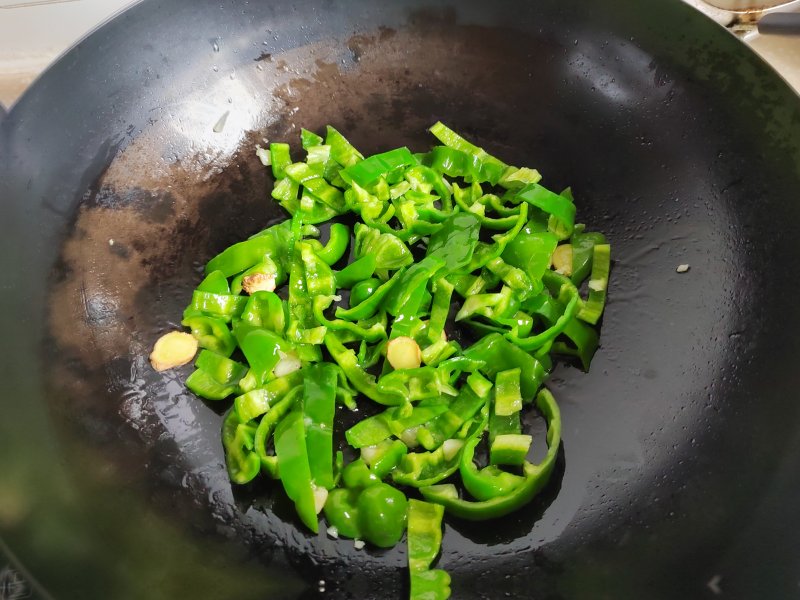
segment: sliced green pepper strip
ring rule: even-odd
[[[553,344],[552,351],[557,354],[564,354],[578,357],[584,370],[588,371],[592,358],[598,347],[599,341],[599,337],[596,331],[591,327],[580,321],[573,319],[566,326],[561,334],[572,342],[573,347],[558,341]]]
[[[323,177],[324,169],[321,164],[294,163],[285,167],[284,171],[287,177],[293,181],[301,185],[312,195],[334,211],[340,213],[344,211],[346,207],[342,191],[328,183]],[[318,169],[314,167],[321,167]]]
[[[507,340],[498,334],[489,334],[475,344],[466,349],[462,355],[467,359],[484,362],[484,364],[479,370],[492,380],[498,372],[518,367],[521,371],[520,387],[524,402],[531,401],[545,378],[546,372],[540,361]]]
[[[577,231],[578,227],[576,225],[576,230],[569,241],[572,246],[572,274],[570,277],[573,283],[578,286],[588,277],[591,271],[593,254],[595,245],[606,244],[606,239],[604,235],[600,233],[590,232],[585,233]]]
[[[442,540],[442,522],[444,509],[439,505],[412,499],[408,501],[408,562],[410,574],[410,600],[447,600],[450,596],[450,576],[443,570],[430,568],[440,551]]]
[[[377,384],[378,389],[387,392],[391,392],[401,395],[409,401],[414,402],[425,399],[434,398],[439,398],[443,395],[455,396],[459,392],[449,384],[450,371],[445,368],[437,368],[427,366],[416,368],[395,370],[382,376]]]
[[[302,411],[294,410],[278,423],[275,430],[275,447],[282,484],[288,497],[294,502],[297,513],[303,523],[316,534],[318,531],[318,520],[315,508],[315,499],[312,484],[306,440],[306,434]]]
[[[360,493],[359,489],[336,488],[329,492],[324,508],[325,518],[331,526],[336,528],[339,535],[345,537],[359,539],[363,538],[360,523],[360,516],[357,504]]]
[[[257,291],[250,295],[244,310],[241,315],[241,321],[256,327],[262,327],[279,335],[283,335],[285,328],[285,313],[283,303],[279,297],[274,292],[262,291]]]
[[[288,143],[271,143],[269,147],[270,153],[270,158],[273,175],[276,179],[281,179],[285,177],[285,168],[292,163],[290,153],[290,148]]]
[[[503,471],[496,466],[492,465],[479,470],[473,462],[474,451],[480,439],[476,438],[467,443],[462,453],[459,470],[465,489],[475,498],[481,502],[508,495],[526,481],[524,477]]]
[[[578,318],[591,324],[594,325],[598,322],[604,310],[605,306],[610,268],[610,245],[606,244],[598,244],[594,246],[593,255],[591,277],[588,285],[589,289],[589,294],[588,299],[577,315]]]
[[[205,348],[227,357],[231,355],[237,346],[237,342],[226,324],[223,320],[205,316],[195,316],[183,319],[182,325],[190,328],[193,335],[201,348]]]
[[[518,466],[523,465],[532,442],[532,436],[517,433],[515,434],[505,434],[497,435],[490,445],[490,463],[493,465],[503,465]]]
[[[463,268],[469,264],[478,241],[480,229],[480,223],[474,215],[467,213],[455,213],[442,223],[442,228],[432,235],[429,241],[427,249],[427,256],[435,256],[444,260],[448,274]]]
[[[361,161],[342,170],[340,174],[347,183],[355,182],[360,186],[366,188],[375,184],[382,178],[390,177],[392,173],[402,173],[406,167],[418,164],[417,160],[406,147],[400,147],[381,154],[373,155]]]
[[[196,368],[204,371],[210,375],[218,382],[222,384],[228,385],[237,383],[247,373],[248,367],[221,355],[208,350],[201,350],[195,362]]]
[[[191,303],[184,312],[184,319],[188,319],[196,316],[209,316],[227,322],[240,315],[244,309],[248,298],[229,294],[218,294],[194,290]]]
[[[371,278],[376,268],[376,261],[374,255],[368,254],[352,262],[340,271],[334,273],[336,282],[336,288],[350,289],[358,283]]]
[[[305,278],[307,294],[313,297],[320,295],[331,295],[335,293],[336,287],[334,276],[330,266],[318,256],[309,243],[301,241],[298,245],[305,272]]]
[[[354,448],[358,449],[378,444],[389,438],[393,433],[389,426],[385,412],[380,414],[369,417],[360,421],[347,430],[345,434],[348,444]]]
[[[578,312],[580,298],[577,291],[571,283],[562,287],[562,294],[569,298],[563,313],[549,328],[542,332],[533,336],[525,337],[520,337],[513,332],[506,334],[505,337],[526,352],[531,352],[552,341],[559,335]]]
[[[474,154],[469,154],[456,149],[445,146],[437,146],[432,149],[427,158],[433,170],[453,177],[463,177],[466,181],[488,182],[496,186],[506,167],[490,162],[485,162]],[[454,194],[457,204],[459,198]]]
[[[346,225],[339,223],[333,223],[330,228],[329,239],[327,244],[321,249],[316,251],[317,256],[329,266],[333,265],[343,257],[347,249],[350,238],[350,230]]]
[[[464,424],[475,416],[486,403],[485,399],[480,397],[468,386],[463,386],[458,395],[452,402],[448,411],[438,416],[417,431],[417,440],[429,451],[439,447],[446,440],[451,438]]]
[[[387,335],[385,327],[382,323],[378,322],[367,328],[362,327],[356,323],[340,319],[329,320],[325,317],[324,312],[338,296],[322,296],[320,295],[313,298],[313,312],[315,317],[319,323],[331,331],[344,332],[349,332],[358,339],[364,340],[370,343],[375,343],[387,339]]]
[[[338,371],[337,367],[330,363],[318,363],[305,368],[303,404],[306,420],[306,440],[312,481],[318,486],[330,489],[334,487],[333,460],[333,429]]]
[[[260,262],[264,256],[278,256],[280,248],[277,246],[273,235],[259,235],[231,246],[209,261],[206,266],[206,273],[221,271],[226,277],[230,277],[248,269]],[[283,234],[286,235],[286,228],[282,228]]]
[[[504,416],[497,415],[493,406],[489,418],[489,438],[490,446],[498,436],[506,435],[521,434],[520,412],[514,412],[508,415]]]
[[[227,469],[230,478],[235,484],[243,485],[251,481],[258,475],[260,467],[259,457],[252,450],[253,444],[252,440],[254,428],[241,423],[235,411],[231,408],[223,418],[222,437]]]
[[[398,269],[412,264],[414,260],[409,249],[397,236],[390,233],[381,233],[378,229],[358,223],[354,226],[355,238],[355,254],[357,258],[370,254],[374,255],[378,272]]]
[[[500,166],[504,169],[509,166],[495,157],[487,153],[481,148],[471,143],[442,123],[437,121],[429,130],[435,137],[441,141],[444,145],[476,157],[483,162]]]
[[[392,440],[388,445],[375,459],[370,466],[373,473],[377,478],[382,479],[386,477],[399,463],[403,457],[408,453],[408,448],[401,440]]]
[[[235,332],[241,349],[259,386],[263,385],[271,377],[273,369],[280,359],[280,352],[288,353],[291,349],[287,342],[274,333],[265,329],[260,328],[238,327]]]
[[[340,307],[336,309],[335,314],[337,318],[345,319],[351,321],[355,321],[370,318],[377,312],[384,299],[398,283],[405,273],[405,269],[401,269],[394,273],[390,279],[381,285],[366,299],[348,309],[344,309]],[[351,297],[356,296],[355,289]]]
[[[573,202],[566,196],[557,194],[551,191],[537,183],[533,183],[527,185],[515,194],[515,201],[524,201],[540,209],[556,218],[561,226],[565,229],[566,237],[571,235],[574,225],[574,219],[576,210]]]
[[[231,292],[226,276],[222,271],[218,270],[209,272],[196,289],[202,292],[206,292],[214,294],[230,294]]]
[[[276,426],[295,406],[302,396],[303,388],[301,375],[294,381],[298,382],[270,404],[268,411],[263,415],[255,432],[253,448],[260,460],[261,470],[275,480],[280,477],[278,459],[276,456],[268,454],[266,446],[269,438]]]
[[[268,411],[303,381],[302,369],[284,376],[279,377],[265,384],[263,388],[257,388],[235,398],[234,407],[241,422],[246,423],[261,416]]]
[[[237,392],[240,389],[236,383],[221,383],[214,378],[211,374],[201,369],[196,369],[187,378],[185,382],[188,389],[200,397],[210,400],[222,400]]]
[[[445,510],[457,517],[469,520],[483,520],[500,517],[515,511],[529,503],[548,482],[556,462],[561,436],[561,422],[560,411],[551,393],[543,388],[536,398],[536,404],[547,422],[547,454],[541,463],[535,465],[527,461],[523,465],[524,482],[509,494],[483,501],[474,502],[458,498],[458,491],[452,484],[432,486],[420,488],[420,492],[427,501],[443,505]]]
[[[309,149],[309,148],[323,144],[324,139],[320,136],[304,128],[301,128],[301,145],[303,149]]]
[[[325,144],[331,146],[331,157],[337,162],[344,167],[348,167],[364,159],[363,155],[339,132],[331,126],[327,126],[327,132],[325,140]]]
[[[495,379],[495,387],[494,412],[499,416],[508,416],[518,412],[522,409],[522,398],[520,388],[520,384],[521,368],[516,368],[498,372]]]
[[[379,390],[374,377],[366,372],[359,366],[355,352],[345,347],[334,332],[329,332],[325,335],[324,343],[334,361],[341,367],[351,384],[359,391],[379,404],[394,406],[407,402],[403,397]]]

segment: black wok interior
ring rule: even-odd
[[[677,0],[585,0],[532,2],[312,0],[261,2],[238,0],[145,0],[78,44],[39,80],[0,124],[3,292],[0,296],[4,343],[0,410],[0,550],[41,598],[387,598],[407,595],[404,545],[380,551],[305,532],[282,494],[267,483],[232,489],[224,469],[219,432],[221,407],[195,398],[181,384],[190,367],[158,375],[146,360],[155,338],[175,326],[205,263],[215,253],[283,216],[267,196],[271,179],[252,151],[263,140],[297,142],[300,127],[318,130],[330,122],[367,154],[404,144],[421,151],[432,142],[425,128],[440,119],[505,160],[539,168],[549,188],[573,187],[580,221],[610,237],[615,262],[600,349],[588,375],[568,364],[558,365],[549,383],[563,409],[564,441],[555,480],[533,504],[513,516],[476,526],[447,518],[440,566],[453,574],[453,598],[707,598],[715,582],[729,598],[783,598],[797,594],[799,578],[800,420],[797,404],[800,248],[794,228],[800,219],[800,102],[786,84],[734,37]]]

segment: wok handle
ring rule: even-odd
[[[793,36],[800,35],[800,13],[774,12],[762,16],[757,25],[759,33],[763,35],[786,35]]]

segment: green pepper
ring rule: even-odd
[[[378,321],[368,328],[365,328],[355,323],[341,319],[330,320],[325,317],[324,312],[338,296],[327,296],[319,295],[313,298],[313,313],[318,322],[329,330],[338,332],[345,331],[349,332],[358,338],[373,343],[386,339],[387,337],[385,326]]]
[[[280,335],[284,334],[285,326],[285,313],[283,304],[280,298],[274,292],[262,291],[257,291],[250,295],[246,305],[240,317],[241,321],[250,325],[257,327],[261,327]]]
[[[366,299],[362,300],[361,295],[367,293],[372,283],[372,279],[361,283],[365,284],[363,289],[354,289],[351,295],[351,300],[360,300],[358,304],[352,304],[349,309],[336,308],[335,317],[352,321],[370,318],[377,312],[384,299],[399,282],[405,273],[405,269],[400,269],[388,280],[375,289]]]
[[[433,419],[418,430],[417,437],[422,446],[429,450],[437,448],[446,440],[451,438],[464,424],[475,416],[486,403],[485,399],[478,396],[469,386],[461,387],[457,397],[452,402],[448,410]]]
[[[222,320],[211,317],[200,315],[186,318],[182,321],[182,325],[190,328],[193,335],[201,348],[205,348],[227,357],[231,356],[237,345],[237,343],[226,323]]]
[[[255,427],[241,423],[235,411],[231,408],[226,414],[223,420],[222,435],[223,445],[225,452],[226,464],[229,476],[233,482],[242,485],[246,484],[256,477],[260,468],[260,461],[258,455],[253,450],[253,440]]]
[[[304,269],[305,277],[305,287],[307,292],[311,297],[319,295],[330,295],[335,293],[336,287],[333,272],[326,262],[322,260],[307,242],[300,242],[298,245]]]
[[[404,494],[395,488],[387,484],[379,483],[365,488],[359,495],[357,502],[361,530],[365,539],[377,546],[386,548],[394,546],[401,538],[406,528],[407,510],[407,500]]]
[[[607,244],[596,244],[593,249],[593,254],[591,276],[588,286],[589,288],[589,296],[587,301],[577,314],[578,318],[591,324],[594,325],[598,322],[604,310],[605,306],[610,267],[610,246]]]
[[[377,388],[383,392],[397,394],[412,402],[430,398],[438,398],[443,395],[456,396],[459,392],[449,383],[450,371],[446,368],[425,366],[417,368],[396,370],[382,376],[377,383]]]
[[[352,288],[350,296],[350,304],[351,308],[360,304],[372,296],[375,292],[383,283],[378,278],[370,277],[355,284]],[[374,263],[374,257],[368,256],[363,259],[373,258]]]
[[[379,391],[374,377],[366,372],[359,365],[355,353],[343,345],[334,332],[329,332],[325,335],[324,342],[332,358],[341,367],[351,384],[359,391],[379,404],[390,405],[399,405],[405,402],[404,398],[389,392]]]
[[[285,177],[285,168],[292,163],[290,155],[290,148],[288,144],[284,143],[271,143],[269,148],[270,150],[270,159],[273,175],[277,179],[281,179]]]
[[[289,239],[291,225],[288,221],[262,231],[249,239],[231,246],[210,260],[206,266],[206,274],[217,270],[221,271],[227,278],[251,268],[262,260],[264,256],[279,258],[284,250]]]
[[[202,369],[196,369],[187,378],[185,383],[188,389],[200,397],[210,400],[222,400],[235,393],[239,390],[238,384],[233,382],[223,383],[219,382],[210,374]]]
[[[347,488],[356,489],[360,489],[372,486],[380,483],[380,478],[374,473],[373,473],[364,460],[359,458],[349,463],[342,471],[342,480]]]
[[[341,223],[332,223],[327,244],[319,249],[314,249],[318,256],[328,265],[333,265],[340,261],[344,254],[350,241],[350,229]]]
[[[455,516],[469,520],[484,520],[503,516],[520,508],[531,501],[547,483],[554,468],[560,443],[561,427],[561,418],[557,404],[548,390],[542,389],[536,398],[537,406],[544,416],[547,423],[547,454],[541,463],[535,465],[526,461],[523,466],[524,481],[510,493],[487,500],[474,502],[459,498],[456,488],[451,484],[422,487],[420,491],[425,499],[431,502],[443,505],[446,510]]]
[[[411,499],[408,503],[408,561],[411,585],[410,600],[446,600],[450,595],[450,576],[444,571],[439,569],[431,570],[430,567],[439,553],[442,541],[442,521],[444,510],[441,505]]]
[[[356,182],[359,186],[366,188],[378,182],[380,178],[390,177],[391,173],[401,173],[409,166],[416,165],[418,161],[405,146],[380,154],[373,155],[346,168],[341,171],[341,176],[348,183]]]
[[[360,516],[357,504],[360,493],[359,489],[336,488],[329,492],[324,508],[325,517],[329,524],[336,529],[339,535],[350,538],[359,539],[363,537],[360,525]]]
[[[480,501],[485,501],[510,494],[526,481],[523,477],[504,471],[493,465],[479,470],[473,462],[474,451],[480,439],[476,438],[467,443],[462,453],[459,469],[465,489],[475,498]]]
[[[231,292],[226,276],[222,271],[218,270],[209,272],[196,289],[202,292],[206,292],[214,294],[230,294]]]
[[[359,223],[354,226],[355,238],[355,257],[358,258],[370,254],[375,257],[376,269],[378,273],[399,269],[412,264],[414,260],[408,247],[396,236],[391,233],[381,233],[378,229]]]
[[[253,448],[259,458],[262,470],[275,479],[279,478],[279,466],[277,457],[269,454],[267,450],[267,441],[278,423],[294,408],[303,391],[303,386],[298,383],[303,379],[298,371],[298,376],[290,381],[293,385],[270,400],[267,412],[262,417],[255,432]],[[267,387],[271,385],[276,382],[270,382]]]
[[[373,474],[379,479],[383,479],[398,465],[401,460],[408,452],[408,447],[400,440],[386,440],[377,446],[371,447],[371,452],[367,453],[366,448],[362,448],[362,458],[369,466]],[[369,462],[364,454],[369,454]]]
[[[235,295],[227,294],[219,294],[195,290],[192,296],[192,300],[189,306],[184,310],[184,319],[187,319],[198,316],[207,316],[219,319],[224,322],[229,322],[240,315],[244,309],[248,298]]]
[[[566,237],[571,235],[574,225],[574,219],[576,210],[573,202],[567,196],[556,194],[537,183],[532,183],[527,185],[517,192],[515,196],[515,201],[524,201],[536,207],[553,216],[557,221],[559,225],[565,229]]]
[[[518,466],[523,464],[528,453],[532,442],[532,436],[515,433],[495,435],[490,445],[490,461],[491,465],[505,465]]]
[[[371,279],[376,267],[376,261],[374,255],[369,254],[361,257],[348,265],[343,269],[335,273],[336,287],[348,289],[352,288],[359,283],[368,280],[372,281]],[[378,279],[373,280],[380,283]],[[353,297],[351,293],[351,302]]]
[[[443,226],[430,239],[427,250],[427,256],[436,256],[443,259],[448,273],[457,271],[469,264],[478,241],[480,224],[474,215],[466,213],[455,213],[443,222]]]
[[[330,363],[319,363],[305,368],[303,402],[306,419],[306,440],[309,458],[309,464],[312,481],[318,486],[328,489],[333,488],[333,433],[337,379],[338,375],[336,366]]]
[[[520,387],[524,401],[530,401],[534,396],[544,380],[546,373],[540,361],[502,337],[498,334],[490,334],[465,350],[463,354],[468,359],[483,361],[485,365],[479,370],[488,377],[494,378],[498,372],[519,367],[521,371]]]
[[[234,399],[234,407],[241,422],[245,423],[257,418],[270,410],[272,406],[282,399],[293,389],[302,383],[302,369],[274,379],[266,384],[261,388],[254,389],[239,396]]]
[[[307,149],[311,147],[321,145],[324,141],[322,137],[304,128],[301,128],[301,145],[303,149]]]
[[[350,239],[350,233],[349,229],[346,225],[339,223],[333,223],[330,227],[328,244],[322,246],[317,240],[311,240],[307,242],[311,245],[318,258],[330,266],[334,265],[337,262],[344,256]]]
[[[344,136],[331,126],[327,126],[327,134],[325,140],[325,144],[331,146],[331,157],[337,162],[344,167],[348,167],[364,159],[363,155],[357,150],[352,145]]]
[[[598,245],[606,244],[606,237],[601,233],[589,232],[585,233],[577,231],[579,226],[576,226],[576,230],[570,239],[570,243],[572,246],[572,274],[570,278],[577,287],[589,276],[593,262],[592,260],[595,246]]]
[[[288,497],[294,502],[297,513],[303,523],[316,534],[318,531],[318,522],[315,501],[314,489],[312,484],[306,440],[306,432],[301,411],[294,410],[279,422],[275,430],[275,447],[282,484]]]
[[[239,326],[234,332],[244,355],[250,365],[251,370],[258,384],[262,385],[271,377],[273,369],[280,359],[281,352],[288,353],[291,349],[287,342],[272,332],[265,329],[245,326]]]
[[[322,164],[294,163],[285,167],[284,171],[287,177],[296,183],[303,186],[314,198],[319,200],[338,214],[345,210],[345,204],[342,191],[328,183],[323,177],[324,167]]]
[[[520,382],[521,370],[518,366],[517,368],[501,371],[497,373],[495,380],[495,389],[494,412],[499,416],[505,417],[519,412],[522,408],[522,398],[520,388]]]

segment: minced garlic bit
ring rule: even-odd
[[[556,272],[569,277],[572,273],[573,249],[571,244],[563,244],[558,246],[557,246],[552,255],[552,261]]]
[[[300,369],[302,366],[300,359],[293,353],[284,353],[279,350],[279,360],[273,370],[273,374],[277,377],[282,377]]]
[[[591,290],[600,292],[606,290],[606,281],[603,279],[591,279],[588,283],[588,288]]]
[[[676,269],[677,274],[678,273],[685,273],[690,270],[690,265],[688,264],[680,264]]]
[[[356,550],[360,550],[364,548],[365,547],[365,543],[364,541],[359,539],[355,539],[354,542],[354,547]]]
[[[242,289],[249,294],[252,294],[258,291],[267,291],[271,292],[275,290],[276,286],[275,278],[275,274],[258,273],[257,273],[243,277],[242,282]]]
[[[319,514],[322,510],[326,502],[328,495],[328,491],[326,488],[317,486],[312,484],[312,488],[315,506],[316,515]]]
[[[197,352],[198,346],[198,342],[191,334],[178,331],[173,331],[164,335],[157,340],[150,355],[150,361],[153,367],[157,371],[163,371],[189,363],[194,357]]]
[[[387,359],[394,369],[404,369],[419,368],[421,364],[421,354],[419,346],[413,338],[402,336],[389,341],[387,348]]]
[[[338,528],[334,526],[331,526],[327,528],[327,535],[332,538],[334,539],[338,539],[339,535]]]

